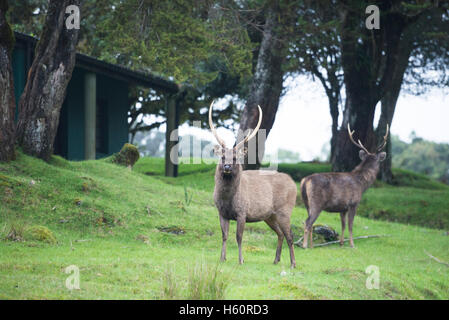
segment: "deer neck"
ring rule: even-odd
[[[241,175],[241,170],[235,174],[229,175],[224,175],[221,169],[217,166],[215,177],[215,186],[220,195],[228,200],[234,197],[234,195],[238,193],[240,187]]]
[[[352,172],[353,174],[357,179],[360,183],[362,187],[362,192],[363,192],[367,189],[373,184],[376,179],[378,171],[378,168],[366,165],[363,161],[362,163],[357,166]]]

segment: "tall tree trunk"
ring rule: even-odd
[[[336,99],[329,99],[330,115],[331,113],[332,123],[331,130],[332,134],[330,144],[330,159],[333,159],[334,155],[335,155],[336,149],[338,130],[338,119],[339,115],[338,104],[338,100]]]
[[[413,45],[412,41],[403,41],[404,44],[401,51],[398,54],[398,61],[393,72],[391,84],[381,100],[381,114],[376,131],[377,141],[379,145],[382,141],[385,134],[387,123],[391,130],[392,123],[397,101],[399,96],[405,72],[407,68],[410,55],[412,51]],[[386,147],[384,151],[387,152],[387,158],[381,163],[378,177],[384,182],[391,183],[393,178],[392,172],[391,133],[388,138]],[[414,31],[413,29],[407,31],[404,36],[405,39],[410,39],[409,33]]]
[[[28,79],[23,93],[19,102],[19,118],[17,130],[18,141],[25,153],[41,158],[48,161],[53,153],[54,142],[59,122],[60,110],[66,94],[66,88],[71,77],[75,63],[76,47],[79,31],[75,29],[67,29],[65,23],[65,10],[68,5],[80,5],[81,0],[50,0],[45,25],[36,49],[34,59],[28,74]]]
[[[14,121],[15,107],[15,102],[13,76],[11,61],[13,46],[14,48],[14,35],[6,19],[6,13],[8,9],[8,5],[7,0],[0,0],[0,161],[7,161],[14,160],[15,156],[14,146],[15,144],[14,133],[15,125]]]
[[[244,110],[241,119],[237,142],[241,141],[244,137],[247,130],[256,126],[259,118],[258,106],[259,104],[263,112],[262,123],[260,129],[264,129],[267,138],[273,125],[283,87],[283,74],[282,66],[285,61],[287,45],[282,39],[281,31],[284,26],[289,23],[289,19],[284,15],[278,3],[276,3],[267,8],[266,19],[263,32],[263,36],[249,96]],[[256,142],[256,154],[249,157],[250,159],[255,157],[255,163],[248,163],[248,155],[246,155],[244,169],[255,169],[259,168],[264,154],[265,145],[265,141],[259,141],[259,135],[253,138]]]
[[[377,139],[380,143],[382,141],[386,131],[386,126],[387,124],[391,127],[396,101],[393,101],[386,96],[382,99],[381,104],[382,111],[381,114],[376,132]],[[391,183],[393,178],[391,168],[392,168],[391,139],[391,134],[389,134],[387,139],[387,143],[384,150],[387,154],[386,159],[380,163],[380,167],[378,177],[383,181],[387,183]]]

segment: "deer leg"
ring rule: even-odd
[[[296,266],[295,256],[294,252],[293,243],[293,237],[291,231],[290,218],[289,216],[286,216],[278,218],[279,225],[287,241],[287,243],[289,247],[291,264],[291,268],[295,268]]]
[[[307,248],[308,242],[309,240],[310,242],[310,247],[313,248],[313,238],[312,240],[313,232],[313,223],[315,222],[319,215],[321,211],[317,209],[311,208],[309,210],[309,215],[305,223],[303,242],[303,248]]]
[[[356,207],[350,207],[348,211],[348,226],[350,241],[350,245],[353,249],[354,248],[353,235],[352,231],[353,223],[354,218],[356,213]]]
[[[275,257],[274,264],[277,264],[280,260],[281,256],[282,246],[284,238],[284,235],[277,222],[274,217],[275,216],[271,216],[269,219],[265,220],[265,221],[272,230],[275,231],[278,236],[278,243],[276,251],[276,255]]]
[[[310,248],[313,248],[313,227],[314,226],[310,227],[309,234],[309,238],[310,246],[309,244]]]
[[[225,261],[226,259],[226,243],[228,235],[229,227],[229,220],[225,219],[220,215],[219,218],[220,218],[220,222],[222,233],[222,244],[221,257],[221,261]]]
[[[340,245],[343,246],[344,242],[344,234],[346,223],[346,212],[342,212],[340,213],[341,221],[341,230],[342,228],[340,239]]]
[[[306,249],[308,246],[308,232],[306,226],[304,226],[303,244],[303,248]]]
[[[245,218],[237,218],[237,227],[236,238],[238,246],[239,254],[239,264],[243,264],[244,260],[242,254],[242,243],[243,233],[245,225]]]

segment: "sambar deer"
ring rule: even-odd
[[[220,158],[216,167],[215,178],[214,201],[219,212],[219,216],[222,233],[222,240],[221,261],[226,260],[226,243],[228,235],[230,220],[237,220],[236,238],[239,252],[239,263],[243,264],[242,247],[242,239],[245,223],[264,221],[275,231],[278,237],[278,242],[274,264],[280,261],[284,236],[290,249],[290,260],[292,269],[296,266],[290,222],[291,214],[296,202],[297,192],[296,184],[287,174],[276,172],[262,174],[259,170],[243,170],[240,160],[248,150],[243,145],[256,135],[260,127],[262,119],[262,111],[259,105],[259,119],[256,128],[241,141],[232,148],[227,148],[224,142],[218,135],[212,121],[212,103],[209,110],[209,126],[219,144],[215,148],[215,152]]]
[[[359,156],[362,161],[357,167],[350,172],[341,172],[319,173],[310,175],[302,179],[300,186],[302,197],[308,212],[308,217],[305,223],[303,242],[303,248],[307,248],[308,244],[308,239],[310,239],[310,246],[313,247],[312,235],[313,231],[312,227],[322,210],[340,213],[342,230],[340,238],[340,245],[343,245],[346,220],[346,216],[348,219],[348,225],[350,240],[350,246],[354,247],[352,230],[354,217],[362,196],[375,180],[379,170],[380,162],[386,158],[386,153],[380,151],[386,146],[389,129],[388,124],[383,142],[377,149],[375,153],[370,153],[359,140],[356,143],[353,138],[354,130],[352,132],[348,123],[348,131],[351,142],[361,149],[359,152]]]

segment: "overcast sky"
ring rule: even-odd
[[[266,148],[266,153],[274,153],[279,148],[286,149],[299,152],[301,160],[306,161],[311,160],[322,155],[323,146],[329,143],[331,135],[331,120],[327,98],[320,84],[302,76],[297,78],[286,80],[287,91],[281,100],[274,125],[267,139]],[[391,130],[393,134],[398,135],[402,140],[409,141],[410,133],[414,130],[418,136],[430,141],[449,143],[449,102],[448,91],[438,89],[418,97],[402,93],[398,101]],[[205,130],[200,130],[183,125],[180,129],[179,135],[191,133],[199,135],[204,139],[213,139],[212,133]],[[219,127],[218,132],[230,147],[234,142],[234,132]],[[376,125],[379,114],[376,109]]]

